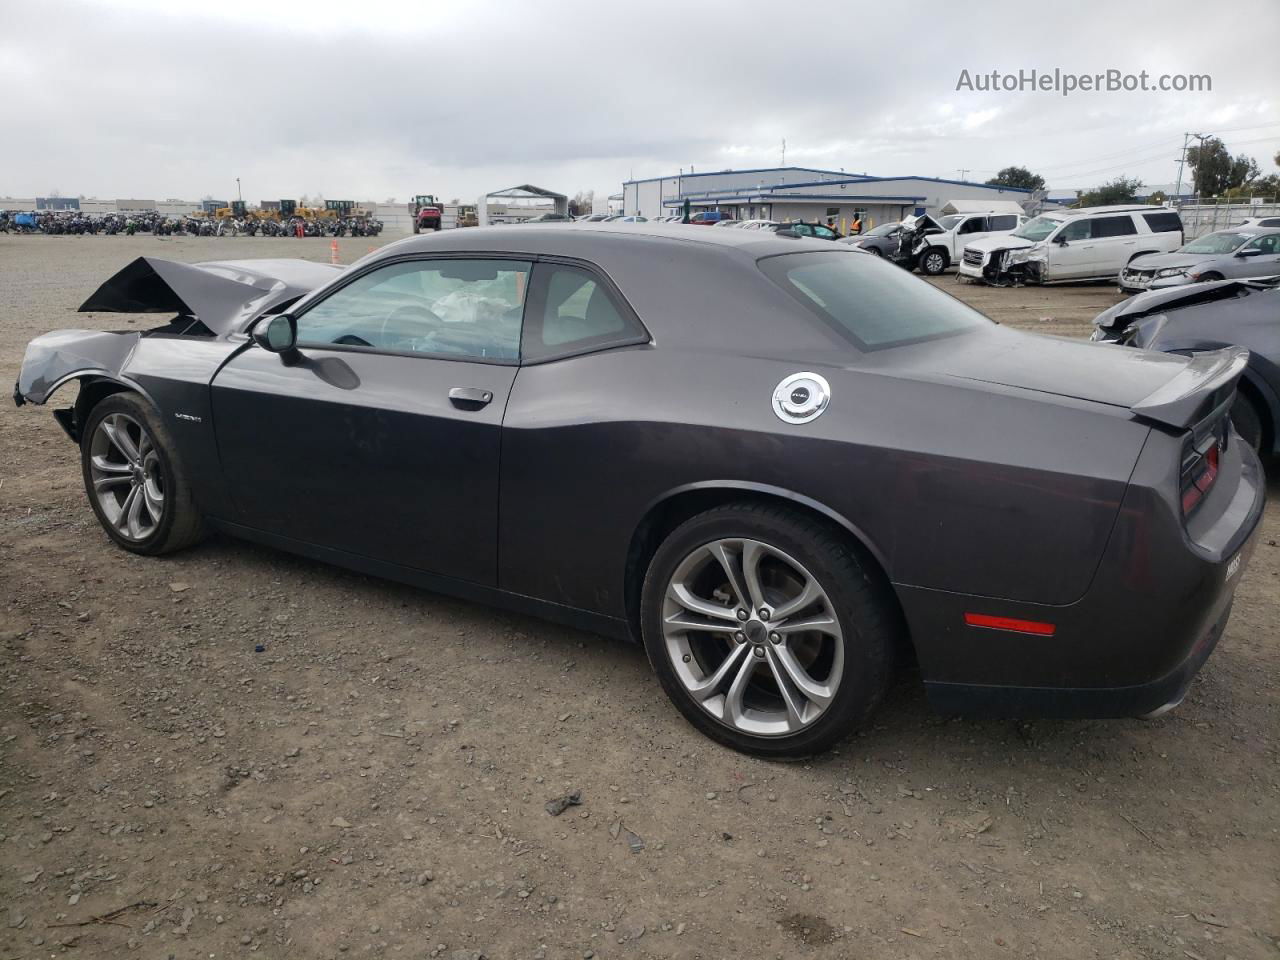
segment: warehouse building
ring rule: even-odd
[[[843,227],[859,217],[865,230],[880,223],[897,221],[908,215],[938,212],[947,202],[1015,201],[1021,204],[1031,201],[1030,190],[919,176],[881,177],[802,167],[782,167],[701,173],[682,173],[672,176],[627,181],[622,185],[624,214],[651,217],[679,214],[687,199],[692,212],[717,209],[737,219],[802,220],[824,222],[830,217]]]

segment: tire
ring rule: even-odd
[[[658,547],[649,565],[641,592],[641,628],[646,651],[662,687],[685,718],[709,738],[743,753],[774,759],[798,759],[826,751],[866,721],[881,701],[891,678],[894,651],[901,633],[901,620],[887,584],[865,563],[840,531],[785,507],[743,501],[708,510],[679,525]],[[740,608],[734,596],[751,593],[743,575],[748,549],[753,553],[762,602]],[[795,709],[788,709],[778,677],[793,677],[796,666],[817,696],[811,699],[798,684],[787,682]],[[816,584],[821,598],[798,607],[790,603],[808,583]],[[740,588],[732,588],[717,551],[734,564]],[[691,613],[686,604],[711,604],[714,616]],[[815,630],[796,630],[796,623],[814,624],[822,617],[828,625]]]
[[[862,248],[869,252],[873,255],[879,258],[883,258],[884,256],[883,252],[878,248],[873,246]]]
[[[1216,272],[1211,271],[1200,275],[1199,280],[1201,282],[1208,282],[1219,281],[1225,279],[1223,275]]]
[[[921,272],[930,276],[936,276],[942,274],[949,264],[949,256],[946,251],[936,247],[930,247],[921,254],[918,261]]]
[[[202,518],[192,499],[189,480],[173,441],[154,409],[136,393],[124,392],[109,395],[89,410],[81,437],[82,475],[90,505],[108,536],[121,548],[142,555],[160,555],[189,547],[204,537]],[[110,438],[123,432],[127,441],[116,442]],[[132,458],[124,449],[131,445],[137,456]],[[131,511],[125,508],[130,504],[137,504]]]
[[[1230,411],[1231,419],[1236,431],[1247,444],[1256,452],[1261,452],[1263,439],[1263,425],[1260,413],[1252,401],[1244,394],[1238,391]]]

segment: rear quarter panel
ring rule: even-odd
[[[625,560],[632,535],[649,509],[675,492],[695,486],[762,486],[821,504],[856,530],[895,583],[1049,604],[1069,604],[1084,595],[1097,567],[1148,428],[1088,403],[1036,395],[1026,390],[901,379],[886,369],[851,369],[698,351],[666,352],[647,345],[523,368],[517,376],[503,427],[499,580],[503,588],[614,616],[624,616]],[[787,375],[805,369],[822,373],[832,383],[832,401],[824,414],[807,425],[783,424],[771,410],[772,389]]]

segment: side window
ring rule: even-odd
[[[560,264],[539,264],[535,276],[536,291],[531,300],[523,336],[522,357],[528,362],[555,356],[616,345],[648,341],[646,332],[596,275],[580,267]]]
[[[1244,249],[1259,249],[1263,254],[1270,255],[1280,252],[1280,234],[1273,234],[1260,237],[1245,245]]]
[[[1152,233],[1179,232],[1183,229],[1179,215],[1174,212],[1143,213],[1142,215]]]
[[[1070,222],[1063,227],[1055,238],[1055,240],[1075,241],[1089,239],[1094,235],[1092,229],[1094,220],[1082,219]]]
[[[1132,217],[1128,215],[1100,217],[1094,220],[1093,233],[1094,238],[1116,237],[1136,234],[1136,228]]]
[[[385,352],[435,354],[465,359],[518,361],[524,301],[532,264],[524,261],[465,259],[441,259],[394,263],[365,274],[297,317],[299,346],[341,345]]]
[[[989,218],[989,229],[993,231],[1003,231],[1015,229],[1018,225],[1018,215],[996,215]]]
[[[988,229],[986,217],[971,217],[962,224],[958,232],[960,234],[966,234],[978,232],[984,232]]]
[[[813,226],[814,235],[820,238],[832,240],[836,238],[836,234],[830,229],[824,226],[818,225]]]
[[[813,236],[813,229],[807,224],[799,223],[791,224],[789,228],[794,234],[801,236]]]

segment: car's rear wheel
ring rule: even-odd
[[[1238,391],[1231,409],[1231,418],[1237,433],[1256,452],[1261,450],[1263,439],[1263,426],[1261,416],[1252,401],[1244,394]]]
[[[883,258],[884,254],[878,247],[872,246],[862,248],[873,255],[877,257]]]
[[[919,258],[920,269],[927,275],[934,276],[942,274],[946,269],[949,263],[949,257],[945,251],[935,247],[930,247]]]
[[[855,729],[878,705],[888,684],[898,620],[884,585],[876,581],[838,530],[782,507],[739,502],[705,512],[677,527],[658,548],[648,569],[642,593],[642,631],[647,653],[662,685],[684,717],[709,737],[740,751],[780,759],[798,758],[825,751]]]
[[[193,502],[189,484],[171,440],[151,406],[134,393],[111,394],[92,408],[82,433],[81,446],[82,475],[90,503],[105,532],[120,546],[135,553],[154,555],[171,552],[193,544],[203,537],[203,521]]]

